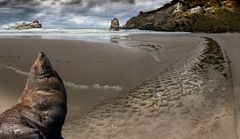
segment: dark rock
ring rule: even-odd
[[[18,25],[15,27],[12,28],[17,29],[31,29],[38,28],[42,28],[42,24],[37,20],[35,20],[30,23],[24,23],[20,25]]]
[[[114,29],[115,31],[119,31],[120,27],[120,24],[118,18],[114,18],[111,22],[111,24],[110,29]]]
[[[192,14],[199,13],[203,13],[203,8],[199,6],[193,8],[191,8],[190,13]]]

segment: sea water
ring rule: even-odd
[[[50,39],[71,40],[80,40],[94,42],[101,42],[105,43],[112,42],[114,38],[115,39],[123,39],[128,36],[134,34],[183,34],[187,32],[164,32],[150,31],[133,29],[131,30],[124,30],[116,31],[108,29],[36,29],[18,30],[0,29],[0,38],[29,38]]]

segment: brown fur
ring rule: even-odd
[[[66,93],[63,82],[56,72],[53,69],[48,59],[44,53],[39,53],[38,58],[32,66],[28,78],[26,86],[20,98],[18,103],[10,109],[6,111],[0,115],[0,139],[62,139],[61,132],[63,126],[67,111],[67,98]]]

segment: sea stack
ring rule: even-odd
[[[18,26],[12,28],[16,29],[31,29],[38,28],[42,28],[42,24],[37,20],[35,20],[30,23],[23,23],[20,25],[16,25]]]
[[[64,85],[62,80],[52,67],[47,57],[44,53],[39,53],[37,59],[31,68],[27,81],[26,86],[17,104],[10,109],[6,111],[0,115],[0,139],[62,139],[61,133],[62,127],[64,123],[67,112],[67,97]]]
[[[115,19],[111,20],[111,24],[110,29],[112,29],[116,31],[119,31],[120,27],[119,19],[117,18],[113,18]]]

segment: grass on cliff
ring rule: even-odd
[[[193,15],[190,17],[192,22],[191,23],[191,27],[193,32],[209,32],[213,33],[216,32],[239,32],[240,30],[240,14],[227,11],[223,11],[225,12],[220,12],[215,15],[210,15],[202,13],[198,13]]]

